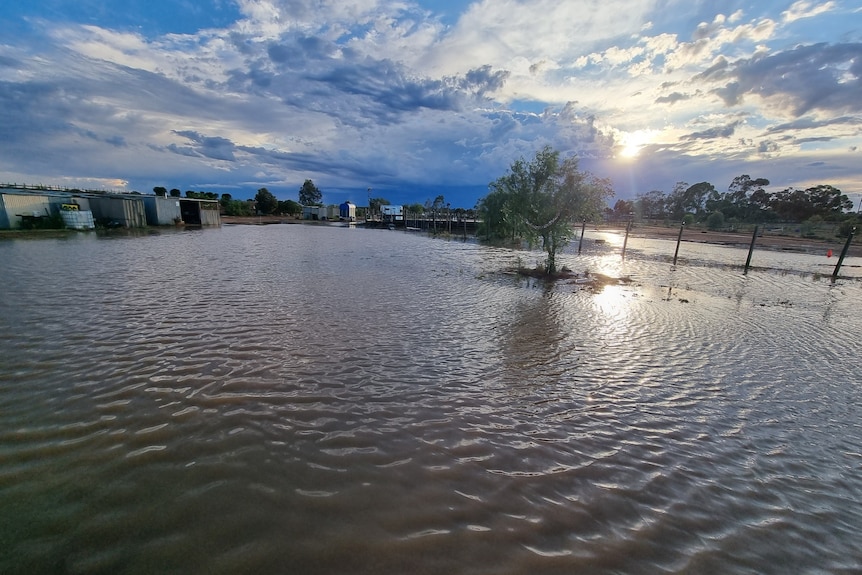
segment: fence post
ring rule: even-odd
[[[851,230],[846,241],[838,260],[837,264],[833,272],[832,277],[832,281],[836,280],[841,266],[846,255],[849,249],[851,243],[856,231],[855,225]]]
[[[582,225],[580,237],[579,241],[578,252],[579,256],[581,253],[583,240],[585,229],[585,219],[582,220]]]
[[[757,237],[758,231],[759,226],[755,225],[754,232],[752,237],[748,254],[744,269],[744,275],[746,275],[749,269],[753,251]]]
[[[621,256],[624,261],[626,253],[627,242],[632,224],[632,220],[630,219],[627,224],[625,233],[624,242],[622,248],[622,252]]]
[[[673,265],[676,267],[679,248],[685,224],[684,220],[681,224],[679,232],[675,251],[673,261]]]

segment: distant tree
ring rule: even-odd
[[[181,197],[181,193],[179,189],[174,188],[170,190],[170,196],[173,197],[178,198],[176,197]]]
[[[252,205],[249,201],[237,200],[231,200],[222,203],[225,215],[230,216],[251,216],[253,211]]]
[[[425,208],[424,208],[423,204],[419,203],[410,204],[404,207],[409,212],[413,214],[422,214]]]
[[[229,204],[233,201],[232,195],[229,193],[222,193],[219,199],[220,206],[221,204],[222,209],[226,209]]]
[[[384,198],[372,198],[369,202],[369,207],[372,213],[380,212],[381,206],[386,205],[391,205],[389,200]]]
[[[658,190],[654,190],[637,196],[635,202],[635,211],[640,218],[656,220],[665,217],[666,210],[665,209],[667,198],[664,192]]]
[[[770,180],[763,178],[752,179],[747,173],[734,178],[728,188],[725,205],[720,208],[727,216],[749,221],[758,221],[761,208],[754,198],[766,193],[764,188],[770,184]]]
[[[259,213],[266,215],[272,214],[278,209],[278,201],[274,195],[265,187],[259,189],[255,197],[256,208]]]
[[[686,212],[693,212],[698,220],[702,220],[705,216],[706,210],[706,202],[708,198],[713,197],[715,190],[714,186],[708,182],[700,182],[687,188],[684,195],[684,199]]]
[[[633,202],[627,200],[619,199],[614,205],[611,213],[613,218],[620,220],[625,220],[630,218],[635,213],[635,207]]]
[[[708,216],[706,221],[708,229],[713,230],[719,230],[723,228],[725,224],[725,219],[724,215],[721,211],[717,211],[712,213]]]
[[[167,195],[167,190],[165,187],[161,186],[157,186],[153,188],[153,192],[154,192],[156,196],[166,197]]]
[[[856,233],[862,233],[862,216],[857,213],[855,214],[847,215],[840,224],[836,233],[837,237],[846,238],[853,231]]]
[[[289,199],[285,201],[279,201],[277,211],[279,214],[294,215],[294,216],[302,213],[302,205],[297,202]]]
[[[689,188],[689,184],[683,181],[679,181],[675,185],[673,189],[666,198],[666,204],[665,209],[671,219],[678,220],[682,219],[686,212],[685,192]]]
[[[594,219],[602,212],[606,199],[614,195],[609,181],[579,170],[576,156],[561,161],[559,152],[547,146],[535,154],[535,159],[528,162],[522,158],[514,162],[506,175],[491,183],[489,187],[492,191],[505,197],[504,210],[523,223],[522,229],[529,239],[541,239],[542,246],[547,255],[545,270],[548,274],[556,274],[556,253],[565,246],[572,235],[572,222],[584,219]]]
[[[299,203],[304,206],[313,206],[322,205],[322,192],[315,185],[311,179],[306,179],[299,191]]]
[[[804,190],[789,188],[773,194],[770,200],[770,208],[775,211],[779,218],[787,221],[800,222],[807,220],[815,215],[823,218],[838,219],[844,212],[852,209],[852,201],[838,189],[829,185],[820,185]]]

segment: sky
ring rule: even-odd
[[[616,201],[654,190],[670,192],[678,182],[710,182],[722,193],[738,175],[770,179],[769,191],[826,184],[839,188],[859,205],[862,200],[862,9],[857,0],[808,1],[604,0],[41,0],[0,0],[0,182],[149,193],[157,186],[251,198],[264,186],[281,200],[296,199],[304,180],[312,179],[328,204],[349,200],[365,206],[369,196],[398,203],[424,203],[442,194],[452,206],[471,208],[517,158],[529,159],[546,144],[578,160],[581,169],[611,180]]]

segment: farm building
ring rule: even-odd
[[[0,186],[0,229],[17,229],[31,227],[41,227],[41,223],[51,219],[61,219],[68,227],[76,229],[92,229],[97,224],[109,227],[140,228],[150,225],[173,225],[181,221],[189,225],[220,226],[221,222],[218,201],[210,200],[108,193],[40,187],[10,186]]]

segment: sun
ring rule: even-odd
[[[644,146],[651,143],[657,132],[654,130],[639,130],[632,132],[623,132],[621,137],[622,147],[620,155],[625,158],[633,158],[637,157]]]

